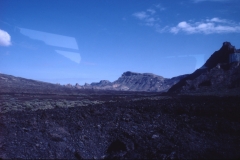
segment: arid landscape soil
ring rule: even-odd
[[[240,120],[239,116],[240,110],[239,106],[240,102],[240,96],[207,96],[175,95],[146,92],[130,92],[108,91],[85,90],[80,93],[72,95],[67,95],[60,92],[55,94],[19,93],[1,93],[0,98],[0,159],[20,158],[24,159],[35,158],[51,159],[55,158],[60,159],[66,158],[71,159],[110,159],[114,158],[121,159],[220,159],[235,159],[240,158]]]

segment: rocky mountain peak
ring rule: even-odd
[[[221,48],[217,51],[214,52],[206,62],[206,63],[203,65],[209,69],[211,69],[216,66],[220,63],[223,64],[225,63],[226,65],[229,61],[229,54],[234,53],[238,52],[237,51],[234,45],[233,47],[230,42],[223,42],[223,44]]]
[[[236,51],[236,50],[235,46],[232,46],[230,42],[223,42],[223,45],[221,49],[220,50],[230,51],[228,52],[230,53],[235,53]]]
[[[106,80],[102,80],[101,79],[100,84],[107,84],[112,83],[110,81]]]
[[[193,90],[202,89],[207,89],[203,87],[208,87],[209,90],[216,88],[225,88],[223,87],[229,88],[238,87],[240,86],[239,82],[240,78],[239,74],[240,72],[240,67],[238,66],[239,62],[235,62],[233,63],[229,61],[230,59],[230,54],[235,53],[239,53],[239,48],[238,50],[233,46],[232,46],[230,42],[223,42],[223,44],[221,48],[213,53],[203,66],[203,67],[193,72],[193,73],[182,79],[176,84],[172,86],[169,90],[169,92],[177,92],[181,91],[186,92]]]
[[[88,83],[86,83],[85,82],[84,87],[88,86],[92,86]]]
[[[107,80],[102,80],[99,82],[94,82],[90,84],[93,86],[97,86],[98,85],[103,86],[111,84],[111,82]]]
[[[127,71],[123,73],[122,76],[129,76],[140,75],[140,73],[133,72],[129,71]]]
[[[77,83],[75,84],[75,88],[81,89],[83,87]]]
[[[140,73],[128,71],[126,73],[125,71],[122,75],[122,77],[129,76],[127,77],[136,76],[146,76],[155,77],[159,77],[163,78],[164,77],[160,76],[150,73]]]

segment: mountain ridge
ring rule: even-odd
[[[235,46],[232,46],[230,42],[223,42],[222,46],[219,50],[214,52],[204,64],[202,67],[196,70],[191,74],[182,79],[177,83],[172,86],[168,91],[168,93],[191,92],[191,91],[202,90],[202,88],[205,88],[205,91],[214,89],[224,89],[222,88],[228,89],[232,87],[236,80],[234,79],[240,80],[240,71],[239,61],[234,62],[230,62],[230,55],[236,53],[240,54],[240,50],[235,48]],[[235,76],[235,75],[239,75],[239,76]]]
[[[106,80],[102,80],[99,82],[94,82],[90,84],[85,83],[84,85],[80,85],[77,83],[74,85],[68,84],[64,85],[56,84],[30,79],[19,77],[14,76],[0,73],[0,82],[1,92],[17,92],[22,93],[35,91],[39,93],[48,93],[53,94],[58,92],[62,92],[71,93],[75,92],[78,90],[84,90],[88,89],[101,90],[125,91],[136,91],[159,92],[164,92],[168,90],[172,85],[176,83],[187,75],[183,75],[171,78],[164,78],[161,76],[156,75],[152,73],[141,73],[126,71],[116,81],[112,82]]]
[[[170,78],[165,78],[161,76],[156,75],[152,73],[140,73],[128,71],[126,71],[116,80],[112,82],[111,82],[107,80],[102,80],[99,82],[95,82],[90,84],[84,83],[86,84],[82,86],[82,88],[87,89],[91,89],[110,90],[114,90],[133,91],[139,91],[158,92],[164,92],[168,90],[172,85],[176,83],[181,79],[185,77],[187,75],[182,75]]]
[[[151,73],[140,73],[129,71],[124,72],[118,79],[112,82],[106,80],[102,80],[99,82],[94,82],[90,84],[86,83],[83,85],[79,85],[77,82],[75,86],[70,84],[65,85],[55,84],[29,79],[19,77],[15,77],[10,75],[4,74],[0,74],[0,82],[1,92],[22,92],[37,91],[43,93],[52,93],[61,92],[72,93],[73,91],[90,89],[91,90],[102,90],[125,91],[136,91],[157,92],[161,92],[174,93],[194,91],[199,90],[206,89],[204,91],[210,90],[214,88],[217,89],[217,87],[229,89],[229,88],[240,87],[239,80],[240,82],[240,49],[236,49],[234,45],[233,47],[230,42],[224,42],[221,48],[213,53],[204,64],[202,67],[196,70],[191,74],[187,74],[174,77],[170,78],[165,78],[161,76]],[[236,54],[233,57],[229,57],[234,54]],[[234,63],[232,62],[232,58],[234,59]]]

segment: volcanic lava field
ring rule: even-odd
[[[95,92],[91,91],[75,95],[57,94],[15,93],[1,93],[0,98],[0,158],[4,159],[15,158],[38,158],[51,159],[55,158],[60,159],[64,158],[73,159],[110,159],[114,158],[121,159],[202,159],[224,158],[227,159],[240,158],[240,125],[239,110],[240,96],[217,96],[163,95],[159,93],[139,92],[101,91]]]

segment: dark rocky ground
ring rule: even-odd
[[[4,159],[15,158],[38,158],[51,159],[55,158],[60,159],[64,158],[75,159],[106,159],[111,158],[128,159],[137,159],[141,158],[150,159],[217,159],[229,159],[240,158],[240,120],[239,116],[240,110],[239,106],[240,102],[240,96],[186,96],[169,95],[161,96],[161,94],[140,92],[136,93],[128,92],[92,92],[85,94],[72,95],[50,94],[45,94],[1,93],[0,98],[0,158]]]

